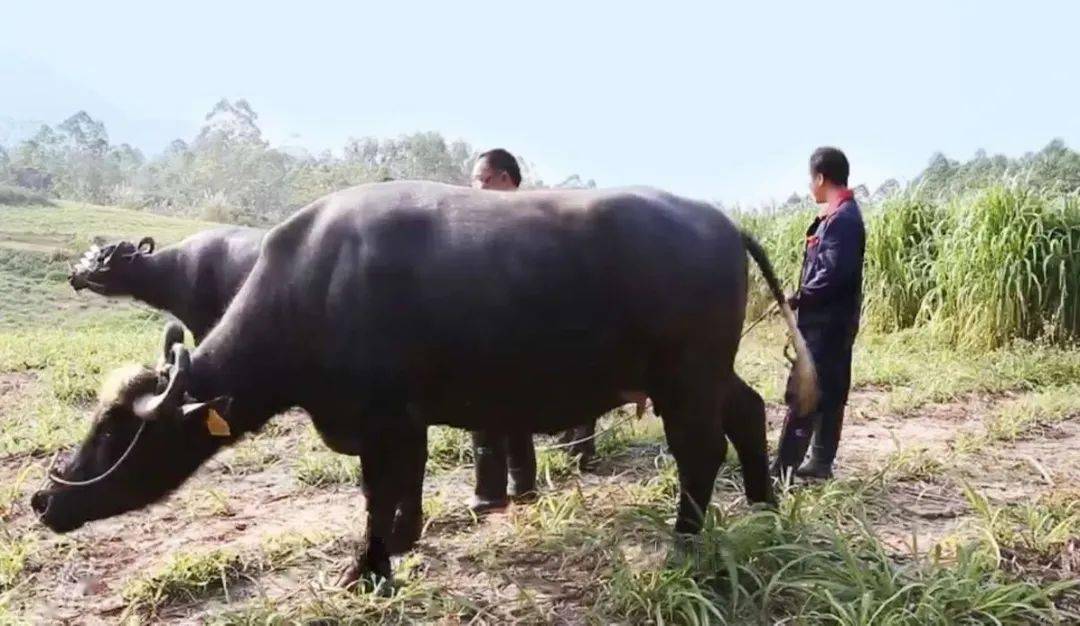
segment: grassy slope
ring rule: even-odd
[[[988,444],[1018,445],[1080,414],[1074,383],[1080,378],[1080,353],[1031,345],[981,354],[961,354],[940,348],[923,332],[861,337],[856,362],[857,398],[851,439],[877,422],[918,423],[928,402],[974,408],[944,449],[910,447],[852,464],[845,478],[786,497],[779,513],[748,513],[739,501],[738,472],[727,466],[718,485],[716,517],[691,558],[665,555],[677,481],[656,420],[621,425],[600,442],[605,468],[602,479],[579,476],[563,453],[543,452],[540,463],[548,495],[535,505],[516,509],[504,524],[476,525],[459,507],[469,483],[467,438],[450,428],[433,430],[425,544],[400,567],[403,584],[394,597],[354,596],[303,583],[347,557],[348,533],[312,524],[243,544],[217,532],[125,573],[118,592],[129,616],[161,611],[236,624],[327,617],[426,619],[451,615],[489,620],[525,619],[709,621],[836,618],[840,623],[945,623],[994,615],[1006,621],[1053,615],[1045,593],[1055,596],[1061,609],[1070,610],[1040,566],[1065,553],[1080,530],[1080,514],[1065,487],[1034,487],[1017,471],[1002,480],[1044,498],[1028,506],[1007,499],[990,500],[961,486],[977,478]],[[105,372],[126,361],[146,361],[155,353],[162,317],[139,307],[74,294],[63,281],[64,257],[81,253],[95,236],[155,237],[161,245],[211,225],[115,209],[68,205],[0,209],[0,373],[0,586],[0,621],[34,618],[64,579],[62,563],[71,557],[94,563],[95,531],[59,540],[36,527],[25,506],[26,494],[37,484],[49,452],[78,440],[97,385]],[[279,495],[317,511],[355,493],[356,461],[326,452],[304,421],[283,420],[201,473],[208,479],[181,491],[149,525],[130,515],[116,522],[130,549],[156,554],[147,546],[193,519],[201,527],[272,506]],[[962,502],[970,525],[943,533],[939,551],[916,548],[917,559],[887,546],[878,533],[908,527],[894,522],[904,511],[889,504],[914,481],[947,491]],[[766,322],[755,330],[740,353],[738,370],[775,404],[784,375],[779,324]],[[558,581],[559,593],[537,593],[517,577],[509,588],[492,571],[520,577],[524,569]],[[229,591],[245,581],[280,585],[279,575],[292,583],[284,600]],[[247,484],[275,484],[269,498]],[[459,560],[447,571],[448,554]]]

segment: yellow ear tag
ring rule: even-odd
[[[209,408],[206,418],[206,424],[209,432],[212,436],[219,437],[227,437],[231,435],[231,431],[228,422],[224,420],[214,408]]]

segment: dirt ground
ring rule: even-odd
[[[148,510],[89,525],[64,539],[42,533],[51,558],[35,559],[16,593],[31,600],[20,616],[33,623],[115,623],[127,605],[121,594],[128,580],[145,575],[175,552],[256,546],[268,537],[316,532],[334,538],[300,564],[243,579],[207,601],[175,603],[158,610],[155,622],[198,623],[228,607],[258,598],[281,602],[315,584],[331,580],[348,560],[352,543],[363,527],[364,504],[359,488],[349,485],[311,487],[297,481],[293,464],[305,427],[303,415],[280,416],[276,435],[245,443],[209,464],[173,498]],[[836,473],[840,477],[873,474],[899,453],[929,463],[929,472],[913,471],[889,484],[874,528],[898,554],[925,547],[962,526],[973,515],[962,492],[966,483],[998,502],[1026,502],[1058,486],[1080,484],[1080,423],[1074,419],[1061,422],[1034,438],[987,445],[976,454],[960,454],[954,444],[963,433],[978,432],[993,409],[1009,398],[972,395],[954,403],[928,405],[902,417],[881,411],[881,393],[871,388],[853,392]],[[595,583],[587,564],[554,552],[515,554],[510,567],[476,558],[476,547],[503,530],[526,504],[474,522],[462,507],[471,485],[471,469],[463,467],[428,478],[425,496],[451,508],[427,528],[413,558],[425,578],[442,583],[498,620],[514,618],[512,613],[500,613],[500,607],[516,603],[526,591],[538,612],[553,621],[579,622]],[[603,461],[597,471],[558,485],[561,490],[589,492],[630,484],[651,471],[652,458],[663,451],[659,443],[635,448],[613,460]],[[36,484],[24,484],[5,525],[14,530],[38,530],[25,501]],[[0,459],[0,485],[12,484],[28,463],[43,464],[47,459],[16,456]],[[30,376],[0,377],[0,403],[34,383]],[[781,407],[769,407],[772,442],[781,419]],[[263,463],[240,463],[258,445]],[[736,500],[741,493],[718,490],[720,500]],[[951,469],[934,473],[935,461]]]

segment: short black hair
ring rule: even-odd
[[[517,159],[508,151],[502,148],[495,148],[482,153],[478,157],[478,159],[486,159],[492,168],[504,171],[509,175],[515,186],[520,186],[522,179],[520,168]]]
[[[812,155],[810,159],[810,169],[811,175],[821,175],[826,180],[834,184],[847,187],[849,175],[849,162],[842,151],[833,147],[819,147]]]

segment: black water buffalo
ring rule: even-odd
[[[407,550],[419,536],[427,425],[446,424],[472,430],[551,433],[579,425],[624,402],[625,392],[643,392],[652,399],[680,473],[677,532],[698,532],[729,437],[740,457],[748,500],[770,501],[763,400],[733,372],[747,298],[747,252],[757,261],[785,315],[798,354],[788,398],[805,411],[816,401],[813,365],[762,248],[713,207],[650,189],[493,192],[414,182],[395,182],[350,188],[316,201],[267,233],[257,264],[219,323],[192,354],[179,342],[169,349],[171,367],[159,379],[148,369],[119,384],[104,398],[90,432],[70,462],[52,473],[53,484],[34,495],[30,503],[45,524],[59,533],[150,504],[178,487],[217,451],[291,406],[305,408],[329,448],[361,457],[368,514],[366,542],[344,582],[366,575],[390,577],[390,555]]]
[[[147,237],[135,244],[125,240],[101,247],[95,246],[86,252],[69,276],[69,282],[76,291],[87,289],[101,295],[130,297],[172,314],[190,330],[196,342],[200,342],[221,317],[255,264],[265,231],[252,228],[236,227],[221,227],[197,233],[174,245],[155,251],[154,239]]]

